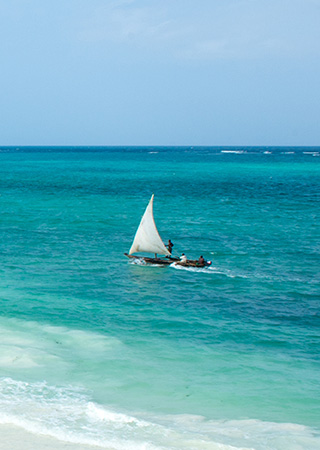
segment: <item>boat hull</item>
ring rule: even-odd
[[[213,263],[210,261],[205,261],[205,263],[201,264],[196,260],[188,260],[185,262],[180,261],[180,259],[174,257],[158,258],[144,257],[131,255],[124,253],[128,258],[141,261],[147,264],[156,265],[161,265],[165,266],[173,264],[178,265],[185,267],[194,267],[201,268],[208,267]]]
[[[208,267],[213,263],[210,261],[205,261],[205,263],[201,264],[196,260],[188,260],[185,262],[179,261],[175,262],[175,265],[178,265],[184,267],[194,267],[201,268]]]
[[[138,260],[143,262],[147,264],[156,265],[161,265],[166,266],[179,261],[178,258],[171,257],[163,258],[157,258],[145,257],[130,255],[126,253],[124,253],[127,257],[134,260]]]

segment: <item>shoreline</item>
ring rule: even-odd
[[[7,424],[0,424],[0,450],[77,450],[99,450],[103,449],[108,450],[113,450],[110,448],[93,445],[85,445],[63,441],[54,437],[40,434],[35,434],[15,425]]]

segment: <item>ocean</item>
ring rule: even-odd
[[[0,244],[1,266],[0,289],[0,449],[81,449],[152,450],[201,449],[320,450],[320,226],[320,148],[235,147],[0,147]],[[213,264],[208,268],[157,267],[135,264],[123,255],[129,250],[141,217],[153,193],[154,197],[154,217],[161,237],[174,243],[173,254],[195,259],[202,255]]]

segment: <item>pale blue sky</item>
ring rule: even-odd
[[[49,0],[0,0],[0,87],[0,145],[320,145],[320,0]]]

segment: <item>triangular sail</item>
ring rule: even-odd
[[[170,255],[169,251],[165,246],[159,234],[154,221],[153,214],[153,204],[154,194],[152,196],[139,225],[132,245],[129,252],[130,255],[137,252],[143,252],[154,253],[162,255]]]

